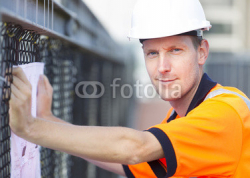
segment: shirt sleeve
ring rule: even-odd
[[[238,114],[231,106],[223,102],[211,99],[202,103],[185,117],[179,118],[167,123],[156,125],[147,130],[150,132],[157,138],[161,145],[165,155],[166,166],[162,165],[160,160],[154,161],[160,163],[153,166],[148,163],[143,163],[136,165],[128,165],[124,166],[124,170],[129,178],[136,177],[144,178],[148,177],[152,178],[156,177],[187,176],[191,177],[204,176],[214,176],[227,177],[233,174],[237,167],[239,160],[241,151],[242,139],[242,123]],[[157,176],[156,173],[161,167],[166,169],[165,172],[161,171],[161,175]]]

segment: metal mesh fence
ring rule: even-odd
[[[110,63],[109,61],[101,60],[99,56],[86,52],[76,57],[77,79],[77,83],[83,81],[91,82],[92,81],[97,81],[104,85],[104,92],[102,98],[82,98],[76,95],[75,98],[73,110],[74,110],[73,114],[74,118],[73,123],[79,125],[87,125],[110,126],[124,126],[127,124],[125,119],[129,113],[127,112],[122,112],[128,107],[128,103],[121,97],[120,87],[113,88],[111,87],[113,80],[120,79],[116,84],[122,85],[123,73],[124,66],[118,63]],[[103,170],[81,159],[76,157],[72,157],[72,177],[100,178],[115,178],[118,176],[111,173]],[[87,93],[93,93],[93,88],[87,86]],[[100,92],[100,88],[99,88],[97,92],[98,93]],[[82,91],[82,88],[78,90]]]
[[[0,27],[1,31],[0,44],[0,91],[1,107],[0,130],[0,178],[10,177],[10,166],[11,162],[10,153],[10,137],[9,116],[8,114],[9,106],[8,102],[10,98],[10,81],[12,81],[12,65],[25,64],[32,62],[45,62],[45,74],[49,79],[54,91],[53,96],[52,110],[55,116],[73,124],[84,125],[96,125],[105,126],[109,125],[118,126],[122,126],[126,125],[126,110],[128,106],[128,102],[123,102],[118,88],[116,88],[116,96],[113,98],[113,92],[110,86],[115,78],[121,78],[124,66],[119,63],[108,61],[101,57],[91,52],[78,49],[67,44],[60,40],[41,36],[33,31],[24,29],[20,25],[16,25],[9,23],[2,23]],[[83,177],[90,178],[107,178],[117,177],[116,175],[98,168],[88,163],[82,159],[63,153],[45,148],[41,148],[40,152],[41,166],[41,176],[45,178]],[[100,98],[94,98],[83,99],[76,95],[74,90],[76,83],[83,81],[98,81],[102,83],[105,89],[104,95]],[[88,87],[86,92],[93,93],[92,89]],[[98,92],[101,90],[98,87]]]
[[[42,59],[45,63],[45,75],[47,75],[53,88],[53,96],[52,111],[55,116],[64,120],[71,123],[73,118],[72,109],[74,98],[74,86],[76,71],[74,64],[71,58],[72,53],[69,46],[63,45],[61,41],[54,39],[41,39],[41,47],[40,52]],[[53,172],[54,172],[53,176],[56,178],[70,177],[70,170],[69,168],[71,164],[70,155],[56,151],[53,152],[53,157],[49,157],[52,152],[51,150],[43,148],[42,152],[45,156],[47,152],[48,154],[46,160],[50,160],[50,162],[54,161]],[[42,177],[49,177],[48,173],[42,172]],[[46,165],[46,169],[50,168],[51,164]]]
[[[1,135],[1,151],[0,163],[1,177],[10,177],[10,138],[9,117],[8,112],[9,108],[10,90],[10,82],[12,79],[12,65],[25,64],[32,62],[39,62],[44,59],[45,63],[45,67],[53,86],[55,91],[53,105],[53,111],[55,115],[69,121],[72,116],[71,109],[67,106],[72,106],[73,100],[68,97],[69,93],[73,91],[73,84],[67,81],[72,77],[67,71],[72,71],[71,69],[70,60],[60,62],[53,59],[53,55],[46,58],[40,57],[40,54],[46,53],[45,50],[51,50],[47,54],[51,54],[52,48],[51,43],[47,42],[48,45],[44,46],[44,43],[40,43],[40,35],[39,35],[32,31],[23,29],[21,26],[9,23],[1,24],[1,77],[8,79],[7,82],[2,81],[1,90],[1,127],[0,131]],[[42,177],[68,177],[67,172],[68,167],[67,154],[56,152],[45,148],[41,148],[41,173]]]
[[[0,42],[1,46],[1,56],[0,60],[1,70],[0,72],[1,76],[1,113],[0,138],[1,146],[0,153],[1,151],[0,162],[0,177],[10,177],[10,138],[9,117],[8,112],[9,108],[10,92],[11,94],[10,86],[12,79],[12,69],[13,65],[23,64],[36,61],[39,59],[38,46],[39,35],[38,35],[31,31],[27,30],[23,30],[21,26],[8,23],[1,23],[0,28],[1,26],[1,37]],[[3,80],[6,79],[6,82]]]
[[[9,117],[8,113],[9,107],[8,100],[9,102],[10,96],[10,84],[9,79],[11,78],[12,66],[13,64],[7,59],[10,57],[14,58],[15,54],[15,42],[8,36],[7,31],[8,30],[6,25],[1,24],[0,29],[1,27],[0,48],[0,66],[1,64],[0,72],[1,76],[0,76],[2,79],[7,78],[7,82],[3,82],[5,81],[1,80],[0,93],[1,104],[0,133],[0,177],[10,177],[10,136]]]

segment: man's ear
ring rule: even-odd
[[[208,57],[209,51],[209,44],[207,40],[205,39],[204,38],[201,42],[201,44],[198,48],[199,58],[198,57],[198,62],[200,65],[204,65]]]

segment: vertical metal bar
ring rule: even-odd
[[[3,70],[4,72],[3,68],[4,70],[3,65],[2,52],[3,52],[2,49],[2,44],[1,40],[2,40],[0,37],[0,57],[1,63],[1,67],[0,71],[1,69],[0,75],[4,77],[5,77],[4,73]],[[2,22],[2,16],[0,13],[0,22]],[[2,93],[1,91],[0,96],[2,99]],[[1,111],[0,113],[1,115]]]
[[[52,31],[53,29],[53,20],[54,16],[53,18],[54,12],[54,0],[52,0]]]
[[[49,1],[51,0],[48,0],[48,9],[47,7],[48,11],[48,20],[47,25],[48,23],[47,27],[49,30],[49,10],[50,12],[49,5]]]
[[[45,27],[45,5],[46,1],[44,0],[44,29]]]
[[[38,16],[38,0],[36,0],[36,24],[37,26]]]
[[[24,17],[26,21],[27,19],[26,20],[27,17],[27,0],[25,0],[24,5]]]
[[[16,15],[18,15],[19,11],[19,0],[17,0],[16,3]]]

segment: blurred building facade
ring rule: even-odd
[[[250,6],[250,0],[199,0],[203,6],[207,19],[211,22],[213,27],[209,32],[205,33],[206,38],[208,38],[211,45],[211,52],[243,52],[250,48],[250,10],[249,12]]]
[[[221,1],[213,0],[199,0],[203,6],[207,19],[211,22],[212,26],[210,31],[204,33],[205,38],[208,39],[210,46],[210,54],[207,62],[205,68],[205,70],[209,75],[212,79],[223,85],[236,87],[243,91],[250,97],[250,82],[248,79],[250,67],[250,10],[249,12],[250,4],[250,0],[219,0]]]

